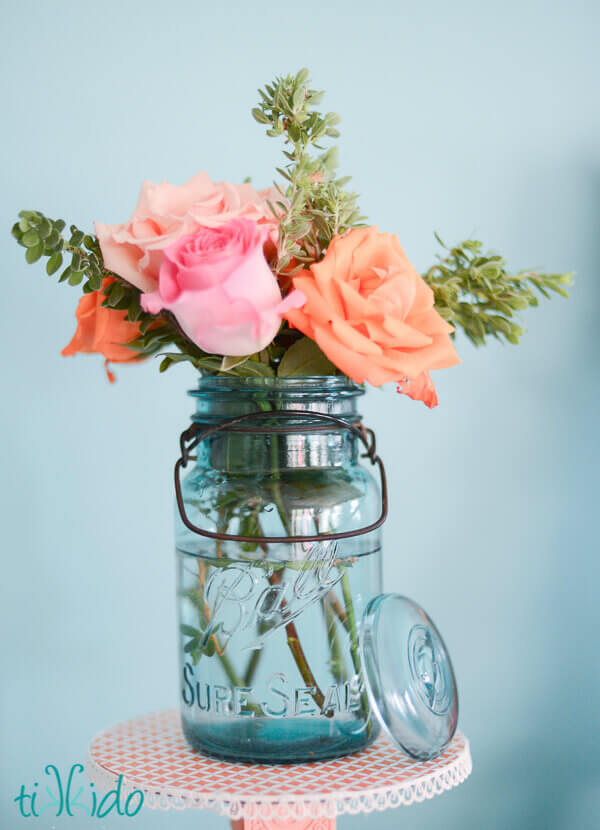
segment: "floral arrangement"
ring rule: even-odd
[[[115,380],[108,363],[138,362],[159,355],[161,372],[183,360],[209,375],[276,376],[345,374],[357,383],[398,383],[398,390],[432,408],[438,401],[429,371],[451,367],[459,362],[453,341],[457,328],[478,346],[491,337],[517,344],[523,331],[515,319],[518,313],[552,291],[565,296],[571,275],[526,272],[511,274],[501,256],[484,253],[480,242],[470,241],[445,249],[433,266],[419,276],[396,237],[364,224],[355,194],[347,190],[348,178],[338,178],[336,147],[324,148],[326,140],[338,138],[339,115],[317,111],[323,93],[312,90],[307,69],[293,76],[280,77],[259,91],[260,103],[251,112],[269,136],[283,138],[285,160],[274,188],[256,191],[250,183],[213,182],[204,171],[180,186],[144,182],[135,210],[127,222],[114,224],[95,223],[95,236],[71,226],[67,235],[63,220],[51,220],[38,211],[22,211],[12,231],[30,264],[47,256],[46,272],[84,290],[76,311],[77,330],[62,354],[102,353],[110,381]]]

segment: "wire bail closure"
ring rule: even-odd
[[[194,423],[180,435],[180,448],[181,454],[174,467],[174,480],[177,506],[184,525],[193,532],[201,536],[219,541],[256,542],[258,538],[264,543],[295,543],[338,540],[366,534],[375,530],[383,524],[388,514],[388,504],[387,483],[384,465],[381,459],[376,453],[376,441],[374,432],[358,422],[350,423],[341,418],[332,415],[301,410],[279,410],[250,413],[229,419],[215,426],[202,429],[200,424]],[[203,441],[211,436],[222,432],[231,431],[258,434],[264,433],[287,434],[294,432],[324,432],[332,424],[347,430],[360,440],[366,451],[360,456],[369,458],[372,464],[378,466],[381,480],[381,495],[382,507],[380,517],[368,526],[348,531],[323,534],[270,537],[263,537],[236,535],[202,529],[192,523],[186,515],[181,486],[181,470],[185,468],[190,460],[196,460],[191,452]],[[248,421],[273,419],[304,418],[316,419],[326,423],[300,426],[276,426],[264,427],[243,425]]]

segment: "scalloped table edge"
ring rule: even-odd
[[[108,770],[95,760],[91,752],[93,744],[109,730],[105,730],[94,737],[87,756],[86,769],[90,778],[102,789],[108,790],[117,785],[120,777],[122,794],[126,796],[137,790],[143,793],[145,806],[152,809],[210,809],[231,820],[233,830],[261,830],[293,828],[297,830],[333,830],[337,815],[367,813],[420,803],[448,791],[464,782],[473,770],[469,740],[457,732],[453,741],[462,740],[464,745],[457,757],[442,766],[423,773],[414,778],[401,780],[396,785],[388,783],[381,787],[371,787],[367,790],[341,790],[333,795],[329,792],[304,794],[298,801],[288,796],[263,794],[255,796],[246,793],[220,791],[216,798],[208,793],[188,794],[172,786],[161,785],[160,789],[134,781],[122,774]]]

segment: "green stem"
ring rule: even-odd
[[[325,617],[326,631],[328,640],[328,644],[331,657],[330,662],[332,673],[338,683],[343,682],[347,679],[347,675],[336,626],[336,615],[347,629],[348,626],[347,616],[341,608],[335,592],[331,589],[322,599],[321,603]],[[315,515],[313,519],[316,534],[320,535],[320,529],[319,518]]]
[[[243,685],[247,687],[250,686],[255,675],[262,652],[262,649],[255,649],[248,661],[243,680]]]
[[[337,617],[344,628],[350,634],[350,627],[347,614],[342,607],[337,596],[332,589],[325,598],[333,614]]]
[[[344,568],[341,583],[349,628],[351,655],[356,676],[361,676],[361,666],[357,625],[355,612],[347,569]],[[370,709],[368,699],[364,687],[361,693],[361,704],[364,710],[365,716],[369,716]]]
[[[322,599],[321,603],[326,625],[326,630],[331,658],[330,662],[332,674],[337,683],[342,684],[346,682],[348,678],[337,628],[336,617],[328,600],[328,595]]]
[[[204,588],[205,584],[204,563],[199,558],[198,563],[198,599],[197,606],[200,628],[203,631],[210,623],[210,613],[204,601]],[[233,686],[240,686],[244,685],[238,676],[231,662],[223,650],[216,634],[211,635],[215,648],[215,653],[221,663],[226,674]],[[202,655],[201,654],[195,662],[197,663]]]
[[[215,651],[231,684],[235,687],[239,687],[245,685],[238,676],[231,662],[225,653],[218,650]]]
[[[299,639],[296,627],[294,622],[290,621],[285,626],[287,638],[287,643],[303,680],[306,686],[315,689],[311,694],[317,705],[321,710],[325,702],[325,698],[310,667]],[[280,585],[281,579],[278,572],[274,572],[267,578],[271,585]],[[281,611],[285,613],[287,605],[283,599],[281,605]],[[333,713],[323,713],[329,716]]]
[[[360,673],[360,662],[358,637],[355,613],[353,602],[351,589],[347,570],[344,568],[341,583],[349,629],[351,655],[354,668],[356,673]]]

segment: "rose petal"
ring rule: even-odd
[[[362,355],[374,355],[378,356],[382,354],[382,348],[368,337],[362,334],[351,325],[345,321],[340,319],[334,318],[331,324],[331,331],[337,336],[341,343],[350,349]]]
[[[428,372],[425,371],[412,381],[404,381],[399,385],[398,390],[412,399],[421,401],[426,404],[429,408],[433,408],[438,405],[438,399],[434,384]]]

